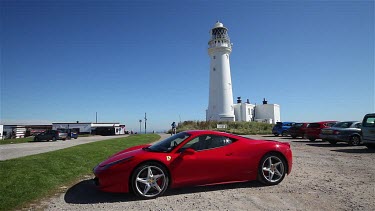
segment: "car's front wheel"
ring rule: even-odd
[[[310,141],[313,142],[317,139],[314,138],[309,138]]]
[[[54,138],[53,136],[52,141],[56,141],[57,140],[55,136]]]
[[[144,199],[148,199],[155,198],[161,195],[165,192],[168,187],[169,182],[169,178],[168,173],[165,168],[161,165],[157,163],[146,163],[136,168],[131,177],[131,186],[134,193],[139,197]]]
[[[355,135],[351,137],[349,143],[350,145],[354,146],[358,146],[360,144],[361,140],[359,136]]]
[[[275,185],[281,182],[284,178],[286,174],[287,170],[287,165],[283,157],[280,155],[276,153],[268,153],[261,159],[260,164],[258,168],[258,180],[262,183],[266,185]]]
[[[274,136],[279,136],[279,134],[278,133],[274,133]]]

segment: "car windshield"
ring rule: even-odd
[[[143,149],[146,150],[147,150],[155,152],[169,152],[185,140],[191,136],[191,135],[185,132],[181,132],[166,139],[155,143],[152,145],[146,148]]]
[[[349,128],[352,124],[354,122],[340,122],[335,124],[331,127],[342,128]]]

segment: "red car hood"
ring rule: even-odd
[[[99,164],[99,166],[104,166],[115,161],[122,160],[120,159],[125,159],[131,157],[133,157],[141,154],[148,153],[142,149],[142,148],[150,146],[151,145],[140,145],[138,146],[132,147],[119,152],[113,155],[106,160]]]

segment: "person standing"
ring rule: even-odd
[[[171,125],[172,129],[171,135],[174,134],[176,134],[176,124],[174,121]]]

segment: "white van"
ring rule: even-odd
[[[363,119],[362,124],[362,141],[365,146],[370,149],[375,149],[375,113],[370,113],[372,114],[366,114]]]

